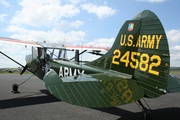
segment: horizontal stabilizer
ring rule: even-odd
[[[180,92],[180,79],[179,79],[176,77],[172,75],[169,75],[168,84],[167,90],[169,93],[173,93]]]
[[[45,85],[50,92],[55,96],[60,99],[64,101],[72,104],[81,106],[97,108],[104,107],[108,107],[117,106],[129,103],[134,102],[140,99],[144,96],[144,94],[143,90],[139,88],[137,84],[132,79],[117,77],[103,73],[87,75],[83,75],[78,77],[66,77],[61,79],[58,75],[54,70],[50,70],[44,77],[44,81]]]

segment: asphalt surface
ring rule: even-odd
[[[23,75],[23,76],[11,74],[5,74],[7,75],[0,74],[0,119],[7,120],[143,120],[143,114],[142,110],[138,107],[136,103],[133,103],[126,105],[116,107],[96,109],[77,106],[66,103],[56,98],[48,92],[43,83],[43,81],[39,80],[36,76],[33,77],[25,83],[19,86],[20,93],[14,94],[11,93],[13,83],[20,83],[25,80],[32,75]],[[174,93],[172,94],[167,94],[155,99],[145,99],[151,109],[151,113],[154,120],[180,120],[180,93]],[[174,75],[179,78],[180,78],[180,75]],[[143,100],[141,101],[145,104]]]

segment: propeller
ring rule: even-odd
[[[28,67],[27,64],[26,64],[20,74],[21,75],[26,71]]]

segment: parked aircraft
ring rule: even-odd
[[[142,103],[140,100],[144,97],[149,98],[156,98],[164,94],[178,92],[180,91],[180,80],[170,75],[169,76],[170,66],[170,56],[168,43],[165,31],[158,17],[152,12],[148,10],[144,10],[138,14],[131,20],[125,21],[117,36],[111,49],[106,48],[82,46],[81,47],[75,46],[61,46],[44,43],[28,42],[5,38],[0,38],[0,41],[7,42],[14,42],[24,44],[30,44],[33,46],[31,55],[26,56],[27,63],[24,69],[21,73],[22,74],[26,69],[30,71],[39,78],[42,79],[46,87],[55,97],[74,105],[97,108],[102,107],[109,107],[122,105],[134,102],[138,102],[144,111],[145,115],[145,119],[152,119],[150,112]],[[91,50],[92,53],[98,54],[101,49],[108,50],[108,52],[92,62],[81,62],[78,56],[82,53],[77,52],[80,48],[85,50]],[[66,50],[76,50],[75,61],[66,58]],[[55,51],[59,51],[57,55],[55,55]]]

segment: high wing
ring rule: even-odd
[[[30,41],[22,40],[14,39],[12,38],[0,37],[0,42],[7,43],[19,44],[24,45],[28,45],[36,47],[55,49],[62,49],[77,50],[83,50],[81,51],[85,50],[96,51],[100,51],[104,50],[106,51],[110,49],[109,47],[105,47],[91,46],[85,46],[81,45],[83,46],[74,45],[58,44],[53,43],[39,42]]]
[[[82,50],[80,51],[87,50],[92,50],[93,52],[93,50],[97,51],[106,50],[107,51],[111,48],[107,47],[94,46],[82,45],[75,45],[61,44],[47,43],[37,43],[40,45],[45,48],[50,48],[51,49],[52,48],[57,49],[61,49],[76,50]]]
[[[36,42],[32,41],[28,41],[15,39],[3,37],[0,37],[0,42],[7,43],[19,44],[24,45],[28,45],[36,47],[43,47],[40,45]]]
[[[82,50],[94,50],[98,51],[105,50],[107,51],[111,49],[109,47],[105,47],[93,46],[81,46],[69,45],[65,45],[66,50],[67,49],[71,49]]]

